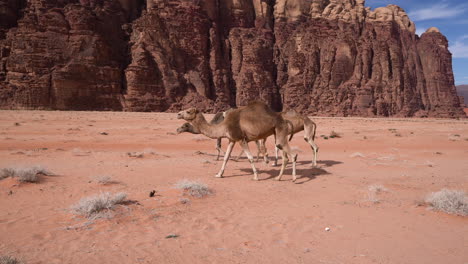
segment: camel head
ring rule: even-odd
[[[184,133],[182,132],[187,132],[195,134],[199,134],[200,132],[196,129],[191,124],[187,122],[188,123],[184,123],[181,127],[177,128],[177,134]]]
[[[195,119],[196,116],[199,112],[199,110],[195,108],[189,108],[189,109],[181,111],[177,114],[177,118],[179,119],[183,119],[187,121],[191,121]]]

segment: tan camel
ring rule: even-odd
[[[182,126],[177,129],[177,133],[179,134],[184,132],[188,132],[194,134],[201,134],[201,132],[190,124],[191,123],[184,123]],[[210,124],[217,124],[221,123],[224,119],[224,113],[220,112],[216,114],[210,122]],[[222,152],[221,145],[221,138],[217,138],[216,146],[215,147],[217,151],[217,156],[216,160],[219,160],[220,153]]]
[[[265,140],[261,141],[257,140],[255,142],[257,146],[257,158],[256,160],[258,163],[258,159],[259,161],[261,155],[262,155],[266,164],[269,162],[267,152],[264,144]],[[201,134],[201,132],[192,125],[190,123],[186,122],[176,130],[177,134],[183,133],[185,132],[193,134]],[[219,160],[220,152],[222,151],[221,146],[222,146],[221,142],[222,138],[217,138],[216,148],[217,152],[217,156],[216,160]],[[236,158],[232,158],[237,162],[244,152],[243,148]],[[212,122],[209,123],[213,124]]]
[[[283,150],[282,154],[283,162],[279,175],[276,179],[280,181],[290,156],[293,163],[293,181],[296,181],[296,166],[297,154],[292,152],[288,140],[288,132],[290,128],[290,124],[279,115],[273,111],[265,104],[261,102],[252,102],[246,106],[238,109],[233,110],[226,114],[224,121],[217,125],[209,124],[199,110],[192,108],[182,111],[178,113],[178,118],[183,119],[189,122],[205,136],[216,139],[223,137],[228,138],[229,142],[225,155],[222,167],[216,177],[222,177],[233,147],[237,141],[240,143],[248,158],[252,168],[254,176],[253,180],[258,180],[258,174],[253,161],[253,157],[250,151],[247,143],[251,141],[260,140],[264,139],[271,135],[275,134],[277,147]]]
[[[317,153],[319,148],[314,141],[316,132],[316,124],[306,116],[301,115],[294,110],[289,110],[281,112],[281,116],[292,124],[293,128],[292,131],[289,131],[290,134],[293,135],[303,130],[305,131],[304,136],[304,140],[310,145],[314,155],[312,163],[313,167],[317,165]],[[273,165],[276,166],[278,159],[278,148],[275,148],[275,161]]]

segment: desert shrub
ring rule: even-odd
[[[191,196],[200,198],[205,196],[211,194],[212,192],[208,187],[207,185],[198,182],[186,180],[183,180],[176,183],[175,188],[184,190]]]
[[[331,131],[330,136],[329,134],[329,138],[341,138],[341,135],[338,133],[334,131]]]
[[[387,191],[389,190],[382,185],[378,184],[374,184],[369,186],[368,187],[369,191],[376,193],[385,192],[383,191]]]
[[[368,195],[369,201],[373,202],[374,203],[379,203],[380,201],[380,199],[376,196],[381,192],[385,192],[389,190],[382,185],[378,184],[374,184],[369,186],[368,187]]]
[[[465,192],[456,190],[443,189],[440,191],[432,193],[426,197],[425,202],[430,205],[433,209],[451,214],[466,216],[468,216],[468,197]]]
[[[92,218],[104,210],[111,210],[115,205],[124,203],[127,197],[127,193],[118,193],[113,195],[107,192],[101,194],[88,197],[82,199],[76,204],[71,207],[71,210],[76,214],[82,215],[87,217]]]
[[[143,158],[145,153],[141,152],[127,152],[127,155],[130,157],[139,158]]]
[[[8,168],[3,168],[0,172],[0,179],[6,178],[9,177],[16,178],[18,181],[23,182],[36,182],[39,180],[38,175],[52,175],[52,173],[48,171],[48,170],[41,166],[34,166],[32,167],[27,167],[23,168],[19,167],[13,168],[14,167]]]
[[[22,264],[23,262],[19,260],[14,257],[8,256],[0,256],[0,264]]]
[[[99,184],[103,184],[104,185],[109,184],[113,182],[112,177],[111,177],[107,175],[99,175],[94,178]]]

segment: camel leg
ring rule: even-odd
[[[280,181],[283,174],[289,160],[289,156],[291,157],[293,164],[293,182],[297,179],[296,176],[296,168],[297,154],[294,154],[292,151],[288,141],[288,130],[283,127],[276,128],[277,141],[276,146],[277,147],[282,151],[283,163],[281,168],[280,173],[276,179]]]
[[[264,163],[267,164],[269,163],[269,158],[268,153],[266,147],[266,137],[264,140],[263,138],[260,142],[261,149],[261,153],[263,153],[263,155]]]
[[[216,142],[217,157],[216,159],[218,162],[220,155],[221,151],[222,153],[221,144],[221,138],[218,138]]]
[[[279,148],[275,146],[275,159],[273,165],[274,166],[278,166],[278,154]]]
[[[255,141],[257,148],[257,155],[256,162],[258,162],[260,158],[260,155],[262,151],[262,147],[259,141],[257,141],[259,140]]]
[[[254,164],[254,160],[252,155],[249,149],[248,144],[246,141],[242,141],[241,145],[243,149],[247,156],[252,168],[254,176],[253,180],[257,181],[258,180],[258,176],[257,171]]]
[[[282,153],[283,163],[280,172],[279,176],[277,178],[278,182],[280,180],[286,166],[289,160],[289,156],[291,157],[292,161],[293,169],[292,176],[292,180],[294,183],[297,179],[296,172],[296,168],[297,154],[292,153],[292,151],[289,145],[287,143],[282,146]]]
[[[286,156],[286,152],[283,151],[282,154],[282,164],[281,169],[279,174],[276,178],[277,181],[280,181],[285,169],[287,164],[289,160],[287,154]]]
[[[317,157],[318,149],[319,149],[318,147],[313,140],[309,140],[309,144],[310,144],[314,154],[313,162],[312,167],[316,167],[317,165]]]
[[[233,148],[235,144],[235,142],[230,142],[227,149],[225,153],[224,160],[221,169],[217,175],[215,176],[222,179],[223,175],[227,162],[228,161]]]

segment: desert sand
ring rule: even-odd
[[[261,181],[252,181],[251,168],[246,158],[228,163],[224,179],[214,178],[222,163],[215,160],[215,141],[200,135],[184,134],[176,135],[174,130],[184,122],[176,119],[176,114],[160,113],[19,111],[0,111],[0,168],[40,165],[53,172],[54,176],[42,176],[39,183],[20,183],[10,177],[0,181],[0,255],[12,255],[29,264],[36,263],[322,263],[468,263],[468,218],[431,210],[421,203],[428,194],[445,188],[468,191],[468,120],[363,118],[312,118],[318,125],[316,142],[319,146],[318,168],[311,168],[312,151],[302,138],[303,132],[295,135],[290,144],[299,151],[297,183],[292,183],[290,164],[281,182],[273,180],[281,168],[256,162]],[[70,207],[82,198],[104,192],[125,192],[132,202],[115,208],[113,217],[91,221],[70,211]],[[173,186],[182,179],[194,180],[207,184],[214,193],[204,198],[189,197]],[[99,184],[95,177],[109,175],[114,181],[106,185]],[[273,140],[269,138],[267,145],[270,157],[274,156]],[[342,137],[323,139],[332,131],[339,133]],[[377,192],[369,190],[369,186],[381,186],[384,190]],[[128,156],[129,151],[143,154],[141,158]],[[237,145],[233,152],[236,156],[241,148]],[[150,190],[156,190],[155,197],[149,197]],[[191,199],[188,203],[181,203],[182,198]],[[165,238],[171,234],[177,234],[176,238]],[[250,148],[255,153],[255,145],[251,143]]]

